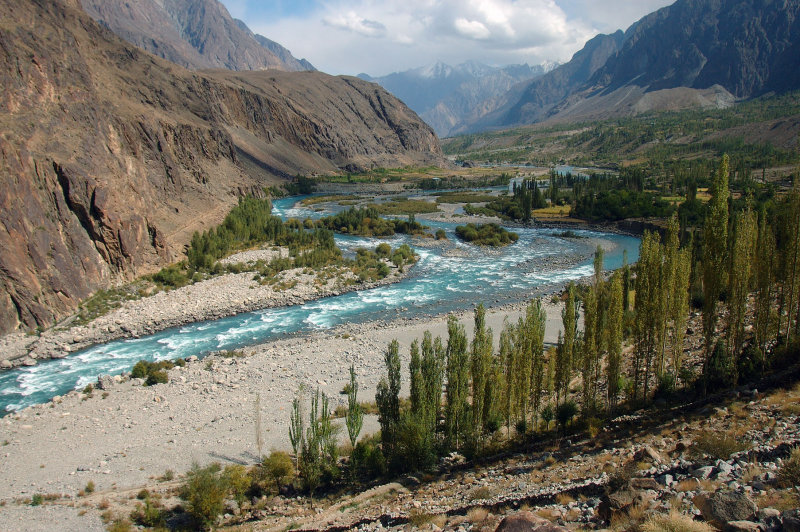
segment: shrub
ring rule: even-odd
[[[446,233],[444,229],[439,229],[435,232],[435,236],[436,240],[446,240],[447,238]]]
[[[289,484],[296,474],[293,461],[287,452],[279,451],[272,451],[268,457],[264,459],[261,465],[263,472],[279,490],[281,486]]]
[[[578,408],[574,401],[567,401],[558,406],[556,413],[556,418],[559,425],[564,429],[568,425],[578,412]]]
[[[642,532],[713,532],[714,528],[702,521],[696,521],[691,517],[672,510],[668,515],[655,515],[649,518],[641,527]]]
[[[145,382],[146,386],[151,386],[157,384],[167,383],[169,379],[168,378],[168,374],[163,370],[156,370],[149,373]]]
[[[144,499],[144,503],[137,503],[136,508],[131,512],[130,517],[133,522],[140,525],[153,528],[163,526],[165,519],[163,510],[158,502],[152,500],[149,496]]]
[[[224,510],[224,501],[228,490],[224,479],[218,473],[220,465],[214,464],[201,468],[196,462],[187,474],[187,479],[181,490],[180,496],[186,503],[187,512],[191,515],[200,526],[209,527]]]
[[[96,489],[94,481],[89,480],[84,489],[84,492],[87,494],[93,493]]]
[[[169,361],[152,362],[145,360],[141,360],[136,363],[131,371],[131,378],[137,378],[144,379],[147,386],[168,382],[168,375],[165,371],[173,368],[176,363]],[[182,363],[185,365],[185,361]]]
[[[42,504],[44,499],[42,495],[38,493],[33,495],[31,501],[30,505],[33,506],[37,506]]]
[[[245,495],[252,483],[252,479],[249,474],[247,469],[244,465],[235,464],[226,466],[222,474],[222,479],[227,488],[231,493],[234,499],[241,504],[245,499]]]
[[[778,473],[777,479],[780,486],[787,488],[789,488],[800,485],[800,447],[796,447],[792,451],[789,459],[784,461]]]
[[[745,450],[747,445],[738,439],[734,433],[730,432],[721,433],[719,432],[704,432],[695,442],[692,448],[692,454],[697,455],[708,455],[715,459],[726,460],[733,454]]]
[[[387,470],[386,460],[378,444],[380,437],[373,435],[374,436],[362,438],[356,445],[351,455],[352,463],[358,467],[358,472],[370,478],[377,478],[386,474]]]

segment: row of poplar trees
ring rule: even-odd
[[[469,342],[464,326],[452,315],[448,321],[448,335],[446,344],[426,331],[421,344],[415,340],[410,347],[409,377],[410,398],[406,408],[402,408],[399,396],[401,386],[399,346],[396,340],[391,342],[385,354],[386,374],[378,384],[376,400],[381,428],[382,449],[390,466],[400,470],[426,466],[439,454],[449,450],[478,451],[487,435],[495,432],[504,424],[509,428],[536,416],[546,391],[546,363],[543,340],[546,316],[541,301],[535,300],[528,305],[525,315],[514,324],[507,322],[501,334],[499,353],[493,351],[493,331],[485,325],[485,308],[480,304],[474,311],[474,336]]]
[[[493,350],[493,331],[486,327],[484,306],[475,308],[473,340],[469,342],[463,326],[453,317],[449,318],[447,345],[426,331],[421,345],[416,341],[410,346],[410,400],[407,408],[401,408],[399,344],[394,340],[385,353],[386,372],[376,394],[384,456],[404,468],[424,466],[445,450],[478,450],[487,437],[505,424],[508,433],[539,427],[542,419],[546,428],[555,416],[564,425],[575,413],[573,398],[578,399],[584,416],[590,417],[613,411],[622,397],[636,404],[651,398],[655,390],[668,391],[697,382],[704,393],[709,386],[736,385],[740,379],[756,376],[770,365],[769,353],[800,338],[800,191],[796,185],[788,196],[756,213],[749,202],[732,216],[727,159],[725,155],[713,177],[704,227],[694,233],[682,231],[676,215],[670,219],[663,237],[657,232],[644,233],[636,267],[625,266],[605,279],[602,248],[595,253],[594,275],[586,287],[568,286],[562,315],[563,329],[555,349],[544,350],[545,312],[539,299],[532,302],[517,323],[504,323],[497,353]],[[700,373],[686,356],[685,341],[692,283],[700,287],[704,346]],[[690,234],[681,247],[680,234]],[[584,327],[577,327],[582,309]]]

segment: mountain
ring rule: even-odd
[[[222,68],[232,70],[255,70],[274,69],[290,71],[314,70],[313,66],[305,60],[296,60],[288,50],[264,37],[256,35],[242,22],[232,18],[224,6],[216,0],[81,0],[82,6],[90,16],[125,40],[158,56],[190,69]]]
[[[800,88],[800,72],[797,68],[797,59],[800,55],[800,2],[796,0],[679,0],[672,5],[645,16],[625,32],[595,37],[567,63],[522,88],[509,92],[496,108],[481,119],[459,125],[456,130],[462,132],[526,124],[544,120],[584,120],[632,114],[647,111],[703,106],[727,106],[737,100]]]
[[[420,115],[441,136],[446,136],[454,125],[467,120],[472,120],[481,109],[499,95],[504,94],[517,83],[535,78],[544,74],[550,66],[546,65],[530,66],[526,64],[501,67],[494,67],[471,61],[453,67],[441,62],[427,66],[374,78],[362,73],[358,77],[378,83],[402,100]]]
[[[580,87],[619,50],[625,40],[622,30],[610,35],[601,34],[593,38],[566,63],[531,81],[517,84],[493,102],[486,102],[482,113],[454,126],[451,132],[455,134],[514,124],[535,122],[542,118],[554,106]]]
[[[0,0],[0,185],[0,332],[47,325],[75,310],[77,303],[99,289],[154,270],[179,258],[192,233],[218,223],[242,194],[263,192],[263,187],[294,175],[410,165],[445,164],[435,133],[409,109],[379,86],[351,77],[333,77],[318,72],[192,72],[130,45],[90,18],[76,0]]]

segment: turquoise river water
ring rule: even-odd
[[[576,255],[588,257],[593,250],[588,240],[559,238],[560,230],[536,228],[513,229],[521,235],[518,242],[497,252],[485,252],[478,248],[458,242],[454,236],[455,223],[427,222],[433,232],[442,227],[456,247],[457,253],[444,253],[438,248],[414,247],[421,259],[406,278],[394,284],[312,301],[299,305],[255,311],[212,321],[195,323],[162,331],[149,336],[114,341],[91,347],[62,359],[46,361],[32,367],[24,367],[0,373],[0,414],[43,402],[94,381],[102,374],[118,374],[129,370],[140,359],[161,360],[194,355],[201,356],[211,351],[234,349],[294,334],[335,327],[342,324],[433,315],[467,309],[480,302],[490,305],[526,300],[553,289],[568,281],[589,275],[592,271],[591,257],[575,262]],[[637,261],[639,239],[630,236],[576,230],[580,236],[601,237],[617,245],[605,255],[605,269],[621,267],[625,249],[631,262]],[[374,248],[381,240],[394,246],[410,241],[402,235],[383,240],[336,235],[337,242],[348,253],[359,247]],[[296,197],[274,201],[274,213],[283,217],[319,217],[321,213],[298,206]]]

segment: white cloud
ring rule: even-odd
[[[322,18],[323,24],[336,28],[354,32],[366,37],[383,37],[386,33],[387,28],[380,22],[360,17],[355,12],[351,11],[344,15],[338,15]]]
[[[468,38],[481,40],[486,39],[492,34],[487,27],[481,22],[473,20],[467,20],[463,18],[457,18],[454,23],[454,27],[458,33]]]
[[[440,60],[453,64],[472,59],[490,64],[539,63],[550,60],[565,61],[599,30],[615,31],[607,25],[615,16],[622,30],[651,10],[666,4],[665,0],[326,0],[300,17],[276,19],[268,17],[245,20],[252,29],[286,46],[296,57],[305,57],[321,70],[335,74],[355,74],[361,72],[380,75],[425,65]],[[261,0],[249,0],[248,16],[255,13]],[[234,4],[243,0],[222,0]]]

